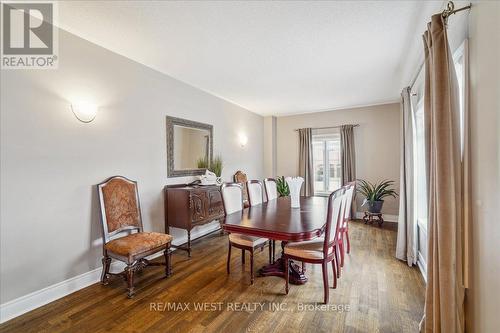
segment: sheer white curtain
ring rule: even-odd
[[[400,181],[400,195],[397,242],[396,251],[396,258],[407,262],[409,266],[416,264],[417,258],[417,249],[416,222],[414,212],[414,162],[413,135],[415,126],[415,122],[411,99],[411,88],[407,87],[402,90],[401,97],[401,142]]]

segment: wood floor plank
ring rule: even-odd
[[[284,295],[284,280],[277,277],[256,277],[254,285],[250,285],[249,268],[249,257],[243,268],[239,251],[233,251],[230,275],[226,275],[227,235],[214,234],[193,243],[193,258],[188,259],[184,252],[173,252],[174,275],[164,279],[164,269],[160,267],[147,268],[137,278],[137,295],[132,299],[127,299],[123,279],[115,278],[106,286],[95,284],[0,325],[0,333],[19,332],[213,332],[416,332],[423,312],[425,285],[419,271],[394,258],[396,235],[394,230],[365,225],[359,221],[350,224],[351,254],[347,255],[337,289],[330,289],[330,308],[315,311],[314,305],[321,305],[323,298],[322,274],[320,265],[307,265],[308,284],[300,286],[292,285],[288,295]],[[267,263],[267,250],[255,254],[255,270]],[[158,309],[157,306],[189,304],[189,311],[178,309]],[[217,304],[220,308],[209,310],[196,309],[194,304]],[[259,304],[253,308],[234,309],[238,305]],[[329,265],[329,282],[331,287],[333,273]]]

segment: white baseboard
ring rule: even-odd
[[[91,285],[100,281],[100,277],[103,269],[100,267],[95,269],[52,285],[12,300],[4,303],[0,305],[0,323],[7,321],[58,299]],[[200,237],[219,229],[219,223],[211,223],[204,228],[194,229],[191,235],[193,239]],[[121,271],[125,267],[124,263],[117,261],[113,261],[110,270],[113,271]],[[180,245],[187,242],[187,235],[173,239],[172,245]],[[157,257],[163,255],[163,251],[148,257],[148,259],[152,259]]]
[[[93,284],[99,281],[101,272],[101,267],[74,277],[28,294],[4,303],[0,305],[0,323],[2,323],[60,298]]]
[[[393,222],[398,223],[398,215],[384,214],[383,215],[384,221],[391,222]],[[355,216],[356,216],[357,219],[362,219],[364,215],[364,213],[362,212],[356,212]]]
[[[425,282],[427,283],[427,276],[426,267],[426,263],[420,251],[418,253],[417,261],[417,265],[423,277]]]

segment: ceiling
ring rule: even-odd
[[[59,3],[59,24],[63,29],[191,85],[262,115],[280,115],[330,110],[398,101],[401,88],[410,81],[422,57],[421,36],[431,15],[442,8],[443,0],[435,1],[306,1],[274,2],[196,1],[175,2],[157,1],[65,1]]]

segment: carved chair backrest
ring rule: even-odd
[[[346,202],[345,197],[345,188],[340,188],[330,194],[328,202],[327,213],[324,247],[323,249],[325,257],[332,252],[333,246],[337,244],[338,234],[340,224],[342,220],[343,212],[343,205]]]
[[[343,220],[343,226],[346,226],[348,221],[351,220],[352,208],[355,191],[355,182],[350,182],[345,185],[346,193],[346,203],[344,211]]]
[[[278,196],[276,180],[272,178],[266,178],[265,180],[264,178],[264,182],[266,193],[267,199],[268,201],[273,200],[278,198]]]
[[[221,191],[223,200],[224,208],[226,215],[230,214],[234,212],[243,210],[243,188],[241,184],[237,183],[224,183],[221,187]]]
[[[243,199],[244,203],[248,203],[249,201],[248,197],[247,182],[248,181],[247,176],[245,173],[240,170],[234,174],[234,182],[239,183],[242,185],[243,189]]]
[[[103,229],[103,240],[106,244],[111,238],[111,237],[122,232],[134,232],[132,231],[142,232],[143,227],[142,225],[141,212],[137,186],[137,182],[131,180],[121,176],[114,176],[97,185],[98,196],[99,200],[101,221]]]
[[[247,186],[249,197],[250,206],[253,206],[258,205],[263,203],[264,199],[264,190],[262,182],[258,180],[251,180],[247,182]]]

